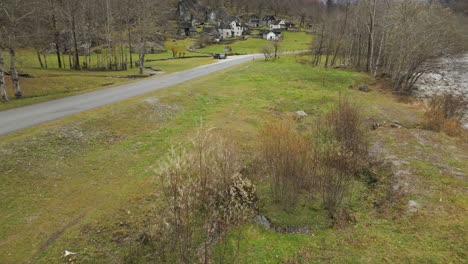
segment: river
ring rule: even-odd
[[[429,98],[434,95],[448,93],[462,96],[468,100],[468,53],[467,53],[456,58],[450,59],[441,59],[435,62],[437,69],[430,73],[424,74],[420,79],[416,85],[417,88],[416,95],[421,98]],[[464,128],[468,129],[468,109],[463,122]]]

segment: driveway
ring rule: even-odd
[[[169,87],[179,84],[204,76],[256,59],[262,58],[264,55],[254,54],[256,55],[232,56],[225,60],[221,60],[215,63],[198,67],[192,69],[163,76],[149,79],[124,85],[60,99],[0,112],[0,135],[5,135],[12,132],[57,119],[75,114],[144,94],[150,92]]]

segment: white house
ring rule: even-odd
[[[273,21],[270,25],[270,29],[282,29],[286,28],[286,22],[283,20],[275,20],[277,21]]]
[[[222,24],[218,31],[220,35],[221,39],[231,38],[232,37],[239,37],[243,35],[244,31],[244,27],[240,23],[236,21],[232,21],[229,25]]]
[[[266,39],[270,41],[278,40],[279,38],[279,37],[275,32],[271,31],[271,32],[267,34]]]
[[[231,38],[232,36],[232,32],[231,28],[221,28],[217,31],[219,31],[220,37],[222,39]]]
[[[233,32],[233,36],[235,37],[239,37],[243,35],[244,29],[245,28],[241,25],[242,24],[235,21],[232,21],[230,25]]]

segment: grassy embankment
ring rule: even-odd
[[[352,208],[357,223],[338,230],[330,227],[322,209],[312,205],[306,205],[289,212],[284,211],[269,201],[267,188],[259,183],[259,192],[262,198],[261,213],[269,217],[275,225],[294,226],[310,225],[314,235],[281,234],[250,224],[232,232],[232,248],[235,247],[237,234],[241,234],[240,263],[278,263],[301,251],[310,262],[326,261],[335,262],[462,262],[466,256],[464,230],[468,202],[464,191],[468,166],[466,162],[467,147],[452,138],[414,128],[421,116],[420,106],[397,102],[392,96],[374,89],[370,94],[347,89],[349,85],[371,81],[366,75],[345,71],[310,67],[297,63],[294,57],[284,58],[277,63],[258,61],[191,82],[9,135],[0,140],[0,167],[1,173],[0,263],[13,263],[35,261],[46,263],[65,262],[61,255],[64,250],[76,252],[75,261],[101,263],[121,260],[130,250],[139,233],[162,199],[155,171],[173,144],[186,144],[202,118],[208,127],[216,127],[219,132],[235,139],[246,154],[250,154],[255,146],[257,132],[265,120],[278,114],[303,110],[309,114],[306,120],[312,120],[338,100],[339,93],[360,104],[369,122],[397,121],[410,128],[396,129],[385,127],[369,133],[378,154],[395,161],[399,171],[407,172],[409,191],[405,198],[415,200],[423,206],[418,213],[386,216],[379,214],[368,200],[371,193],[363,183],[358,185]]]

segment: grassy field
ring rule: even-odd
[[[302,110],[309,114],[308,119],[312,120],[318,115],[327,111],[338,99],[340,94],[361,105],[368,122],[390,122],[397,120],[409,129],[383,128],[369,133],[377,153],[401,166],[397,170],[407,171],[414,176],[407,184],[411,187],[402,205],[410,199],[417,200],[423,207],[417,214],[379,215],[368,201],[370,190],[358,187],[352,207],[357,223],[342,229],[331,228],[323,215],[323,210],[312,205],[289,214],[279,209],[266,198],[262,200],[261,211],[279,225],[312,225],[313,235],[283,234],[265,230],[254,224],[244,225],[227,236],[228,242],[234,249],[237,238],[242,239],[239,263],[279,263],[293,257],[302,258],[308,262],[362,262],[367,263],[394,262],[428,262],[461,263],[466,257],[466,214],[467,204],[465,176],[468,172],[466,160],[467,146],[453,138],[417,129],[421,114],[421,105],[401,103],[375,85],[369,94],[347,88],[351,85],[373,82],[370,78],[360,73],[311,67],[297,63],[298,57],[285,57],[274,63],[257,61],[187,83],[12,134],[0,139],[0,200],[0,263],[62,263],[70,260],[62,257],[64,249],[78,253],[70,258],[75,263],[105,263],[122,261],[132,249],[141,229],[154,218],[154,212],[162,198],[155,172],[171,147],[186,144],[202,120],[208,126],[234,139],[245,153],[251,153],[255,145],[257,133],[265,120],[277,114]],[[259,183],[259,193],[263,198],[268,196],[267,190]],[[400,160],[409,155],[409,160]]]
[[[310,49],[310,45],[312,41],[312,36],[304,32],[284,32],[284,38],[281,44],[281,51],[299,51],[306,50]],[[264,46],[269,44],[269,40],[253,38],[247,38],[249,39],[236,41],[235,43],[229,45],[232,49],[232,53],[247,54],[261,53],[260,49]],[[224,44],[215,44],[200,50],[201,52],[214,53],[224,53],[224,48],[228,45]]]

